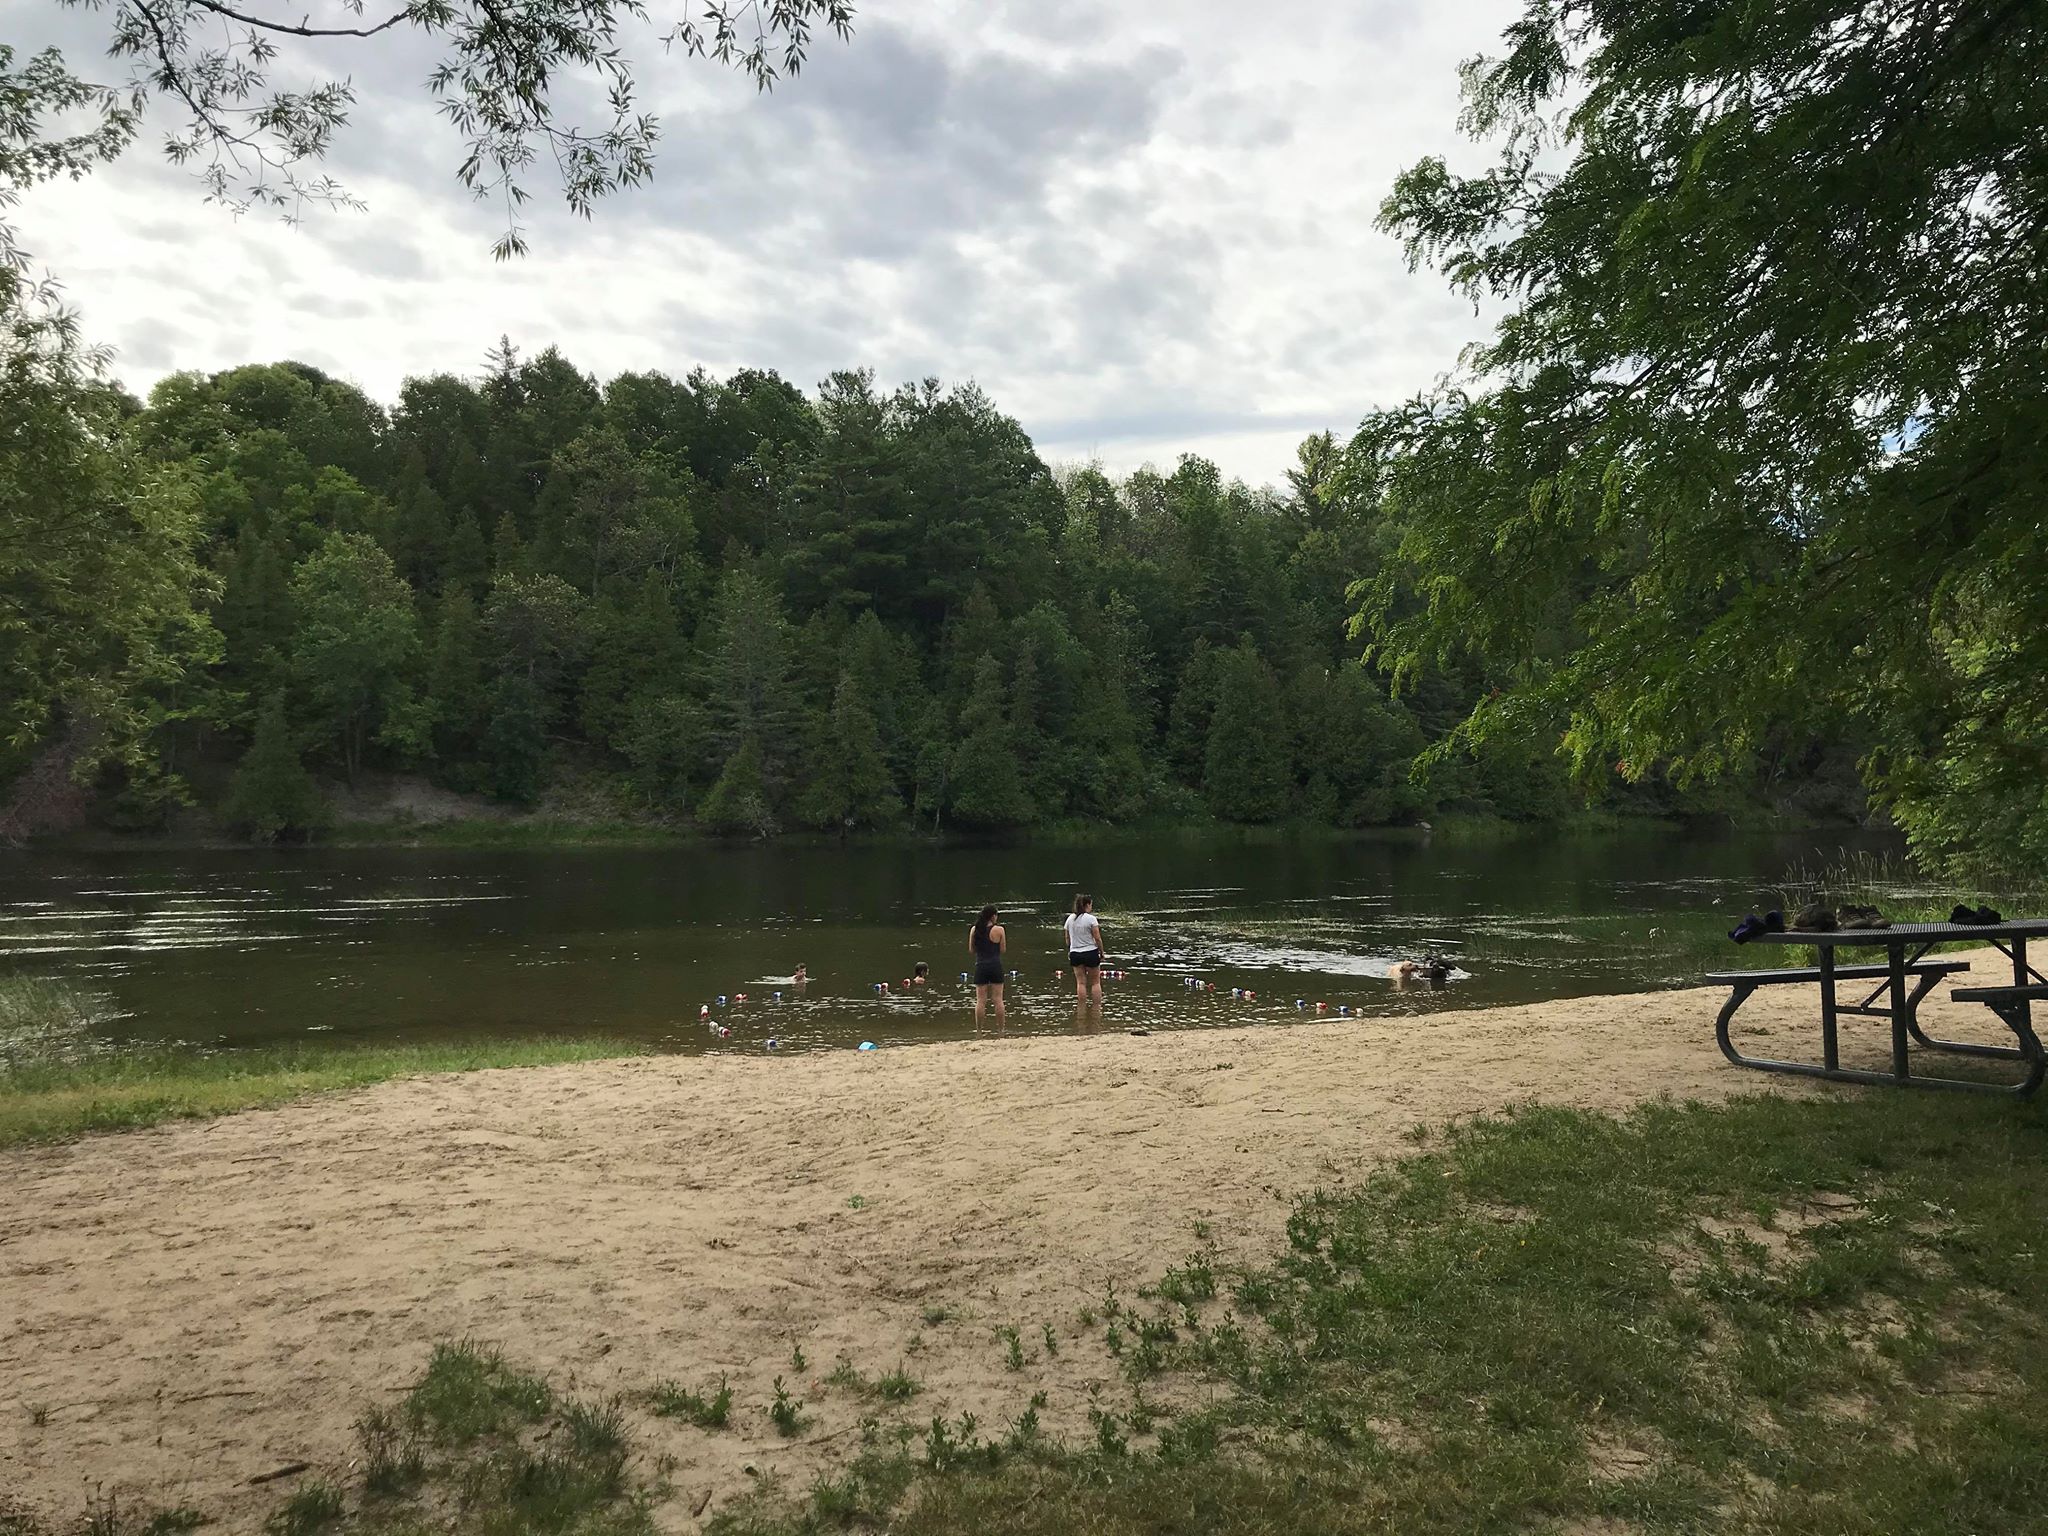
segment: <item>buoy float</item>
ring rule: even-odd
[[[869,1052],[877,1049],[872,1041],[863,1041],[858,1045],[858,1050],[864,1052]]]
[[[969,972],[963,971],[958,974],[958,978],[960,982],[965,983],[969,981]]]
[[[716,999],[717,1004],[722,1007],[727,1005],[728,1001],[727,996],[721,994]]]
[[[772,1002],[779,1004],[783,1001],[783,993],[779,990],[772,992]]]
[[[1245,994],[1246,1001],[1256,1000],[1256,993],[1248,989]]]
[[[1304,999],[1297,998],[1294,1002],[1294,1006],[1299,1010],[1305,1009],[1306,1003]]]
[[[709,1005],[700,1005],[700,1019],[708,1019],[710,1014],[710,1009]]]
[[[778,1038],[771,1037],[766,1040],[765,1045],[766,1049],[771,1050],[776,1050],[780,1048],[781,1043]]]

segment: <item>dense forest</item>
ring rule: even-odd
[[[1543,744],[1426,755],[1495,682],[1473,669],[1428,669],[1396,700],[1349,633],[1354,583],[1374,578],[1403,535],[1344,475],[1341,444],[1309,438],[1284,490],[1251,490],[1197,457],[1115,481],[1094,467],[1048,468],[1022,429],[975,387],[924,382],[885,393],[867,373],[834,374],[812,398],[771,373],[623,374],[602,385],[552,350],[523,358],[504,342],[476,375],[409,379],[388,412],[354,386],[295,362],[165,378],[143,404],[67,363],[36,384],[66,475],[14,471],[57,529],[87,500],[129,548],[65,567],[61,541],[43,543],[44,605],[70,615],[10,668],[41,704],[0,753],[14,834],[89,823],[137,832],[193,819],[262,840],[316,834],[342,790],[397,771],[500,802],[751,835],[801,828],[1007,829],[1079,819],[1395,824],[1450,806],[1522,820],[1553,819],[1594,801],[1650,812],[1692,808],[1661,782],[1575,781]],[[1853,814],[1861,798],[1815,747],[1768,752],[1722,805],[1804,792],[1806,810]],[[10,574],[34,586],[33,559]]]

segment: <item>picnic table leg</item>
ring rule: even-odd
[[[1824,945],[1819,948],[1823,1050],[1825,1068],[1830,1071],[1839,1070],[1835,985],[1835,966],[1834,951],[1832,945]]]
[[[1907,1030],[1911,1007],[1906,990],[1904,944],[1896,943],[1887,947],[1890,972],[1892,1068],[1894,1076],[1903,1081],[1908,1077]]]

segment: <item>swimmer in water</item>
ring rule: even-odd
[[[798,964],[791,979],[793,985],[802,986],[808,982],[807,969],[804,964]]]
[[[929,964],[921,961],[916,963],[911,981],[913,985],[921,986],[928,984],[929,974]]]

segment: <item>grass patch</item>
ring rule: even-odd
[[[403,1076],[581,1062],[640,1054],[641,1046],[613,1040],[543,1038],[404,1046],[299,1046],[206,1052],[180,1049],[122,1050],[9,1064],[0,1056],[0,1147],[68,1139],[85,1133],[139,1128],[174,1119],[206,1118],[285,1102],[312,1093],[348,1090]]]
[[[683,1419],[701,1428],[723,1428],[728,1424],[733,1400],[733,1393],[725,1377],[721,1375],[717,1388],[709,1393],[692,1392],[673,1382],[660,1383],[650,1395],[650,1405],[657,1416]]]
[[[2039,1107],[1882,1092],[1809,1102],[1757,1099],[1720,1107],[1654,1105],[1620,1118],[1541,1108],[1446,1130],[1357,1189],[1317,1192],[1295,1203],[1282,1250],[1248,1268],[1199,1252],[1134,1302],[1105,1301],[1096,1341],[1117,1330],[1130,1401],[1091,1403],[1086,1441],[1053,1446],[1029,1409],[1003,1438],[984,1438],[970,1419],[933,1419],[922,1458],[872,1447],[800,1499],[771,1491],[713,1520],[723,1536],[794,1536],[863,1522],[909,1536],[969,1530],[1003,1536],[1104,1536],[1144,1532],[1722,1532],[1798,1536],[1953,1530],[2001,1536],[2037,1531],[2048,1494],[2038,1427],[2048,1420],[2048,1241],[2048,1115]]]
[[[591,1402],[563,1396],[541,1377],[516,1369],[492,1349],[466,1342],[438,1345],[422,1374],[396,1407],[370,1409],[357,1421],[358,1454],[350,1481],[308,1483],[277,1505],[265,1527],[271,1536],[397,1536],[448,1530],[494,1536],[652,1536],[652,1510],[666,1491],[635,1476],[623,1406],[616,1400]]]

